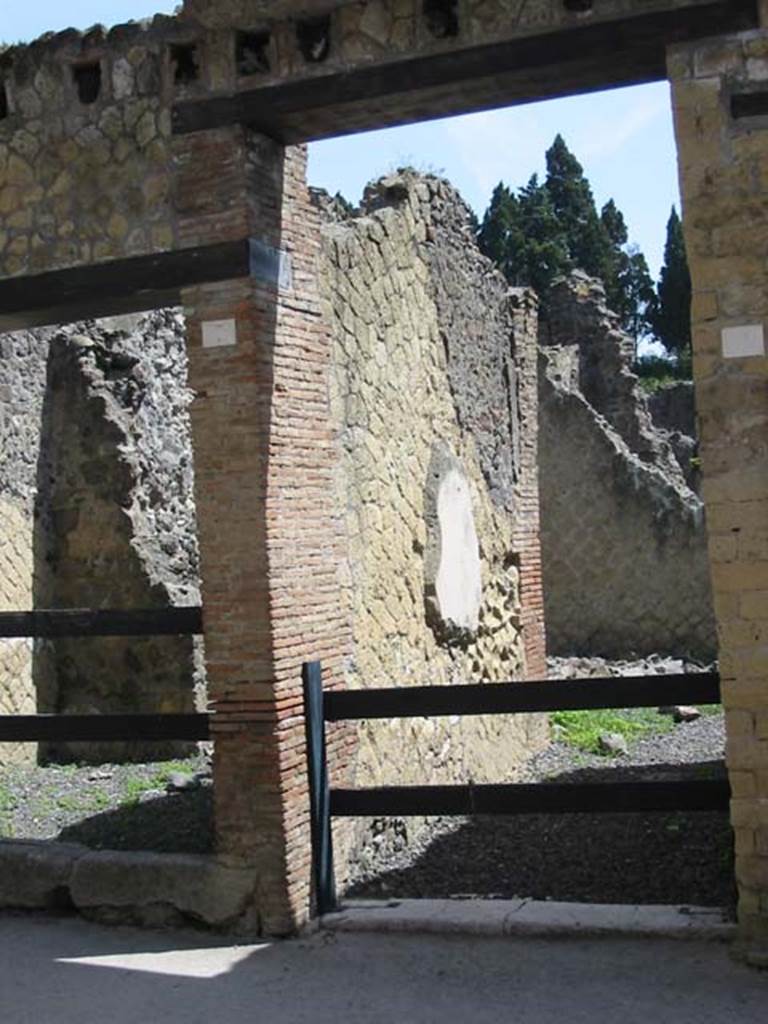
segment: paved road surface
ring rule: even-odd
[[[768,1020],[768,975],[733,963],[721,944],[649,939],[531,939],[320,933],[302,940],[230,947],[204,934],[157,932],[95,926],[79,919],[0,914],[0,1023],[5,1024],[272,1024],[523,1024],[766,1024]]]

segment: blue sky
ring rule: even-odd
[[[600,205],[613,196],[627,221],[631,240],[641,246],[656,277],[662,256],[665,226],[671,205],[679,203],[675,152],[667,83],[606,92],[466,116],[315,143],[310,148],[310,182],[357,201],[367,181],[405,164],[448,176],[480,216],[496,183],[501,179],[513,186],[523,185],[534,171],[544,173],[544,154],[558,130],[584,166]],[[71,27],[86,28],[99,21],[110,25],[160,12],[172,13],[178,0],[31,0],[17,6],[6,0],[0,19],[0,41],[27,41],[47,31]]]

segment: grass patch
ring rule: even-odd
[[[187,762],[177,760],[163,763],[149,778],[130,778],[123,784],[121,806],[129,806],[137,804],[144,793],[155,790],[164,790],[172,775],[177,774],[182,774],[186,776],[192,776],[196,769]]]
[[[662,734],[670,731],[675,727],[671,716],[660,715],[655,709],[645,708],[641,709],[611,710],[561,711],[552,713],[550,717],[552,724],[558,727],[559,738],[568,745],[596,754],[605,754],[600,745],[599,738],[602,733],[614,733],[622,735],[628,741],[655,733]]]
[[[697,705],[698,710],[701,712],[702,716],[711,717],[715,717],[720,715],[724,712],[721,704],[711,704],[709,705]]]
[[[86,792],[78,792],[66,793],[51,797],[60,810],[77,814],[86,814],[102,810],[108,807],[110,802],[109,795],[105,792],[97,789],[93,789]]]

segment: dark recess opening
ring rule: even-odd
[[[593,0],[563,0],[563,6],[568,11],[576,13],[585,13],[591,11],[593,8],[594,4]]]
[[[423,0],[422,11],[428,31],[436,38],[447,38],[456,36],[459,32],[458,0]]]
[[[768,91],[737,94],[732,95],[731,100],[731,114],[734,119],[738,119],[768,115]]]
[[[193,43],[175,44],[170,46],[170,57],[174,72],[174,83],[180,85],[187,84],[198,80],[200,73],[197,44]]]
[[[6,87],[4,82],[0,81],[0,120],[7,118],[9,113],[8,101]]]
[[[101,90],[101,66],[99,62],[74,65],[72,69],[74,82],[77,88],[79,100],[82,104],[89,105],[97,101]]]
[[[331,21],[330,16],[326,16],[297,22],[296,29],[296,37],[299,50],[306,61],[310,63],[320,63],[328,57],[330,50],[330,29]]]
[[[236,34],[236,64],[237,74],[241,76],[270,72],[271,66],[268,51],[271,37],[269,32],[251,32],[243,31]]]

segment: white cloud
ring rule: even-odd
[[[542,160],[544,151],[551,141],[530,109],[518,107],[456,117],[443,123],[443,129],[470,177],[482,194],[488,195],[501,179],[512,185],[525,182]]]
[[[601,160],[614,156],[651,123],[658,118],[668,114],[669,102],[662,93],[655,91],[639,96],[631,108],[622,110],[618,116],[607,124],[602,116],[596,116],[593,131],[586,133],[579,147],[579,154],[584,162]]]

